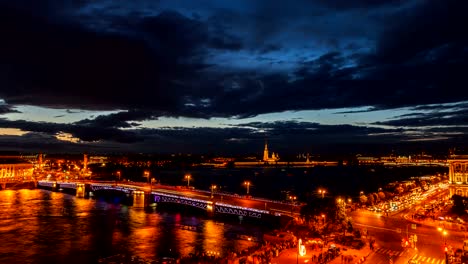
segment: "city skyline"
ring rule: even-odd
[[[440,2],[412,0],[403,4],[395,0],[367,1],[294,1],[285,6],[283,1],[141,1],[126,3],[109,0],[83,1],[78,4],[51,0],[38,4],[33,1],[0,1],[0,29],[3,39],[0,45],[0,150],[31,152],[74,152],[97,153],[127,152],[240,153],[261,153],[265,138],[279,155],[295,153],[349,152],[402,150],[413,151],[447,151],[452,147],[466,148],[468,100],[465,73],[467,69],[468,41],[466,31],[468,3],[452,0]]]

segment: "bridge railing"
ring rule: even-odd
[[[249,197],[245,195],[240,195],[228,192],[214,192],[214,194],[232,197],[237,198],[244,198],[257,201],[264,202],[272,203],[286,205],[295,205],[294,203],[281,201],[275,200],[259,197],[249,196]],[[197,189],[193,189],[193,191],[204,193],[211,194],[211,191]]]

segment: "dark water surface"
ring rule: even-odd
[[[186,256],[191,253],[212,251],[224,255],[229,251],[238,251],[255,245],[255,243],[241,238],[244,233],[261,239],[263,230],[259,227],[243,223],[233,222],[224,224],[200,215],[171,212],[161,212],[156,208],[149,210],[138,210],[128,206],[113,204],[102,201],[78,198],[71,195],[43,190],[24,190],[4,190],[0,192],[0,263],[97,263],[99,258],[120,254],[134,255],[150,260],[166,257]],[[187,230],[186,226],[191,226],[193,230]]]
[[[304,167],[282,168],[269,167],[261,168],[235,168],[231,169],[219,168],[196,168],[184,170],[160,170],[152,172],[152,177],[164,184],[177,185],[186,185],[187,183],[184,179],[184,174],[190,174],[192,179],[189,184],[199,189],[209,190],[211,184],[217,185],[220,190],[240,194],[246,194],[245,180],[250,182],[250,195],[278,200],[285,199],[285,191],[290,191],[305,200],[306,194],[316,193],[319,188],[327,190],[327,195],[336,196],[343,195],[357,197],[362,190],[366,193],[375,192],[380,188],[391,182],[407,180],[411,177],[434,175],[448,173],[448,167],[427,166],[399,167],[369,166],[318,166],[316,167]]]

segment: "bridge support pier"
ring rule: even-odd
[[[145,206],[146,199],[145,198],[145,192],[143,191],[133,191],[133,207],[138,208],[144,208]]]
[[[79,198],[84,198],[85,196],[85,184],[83,183],[77,183],[76,186],[76,196]]]
[[[208,216],[212,217],[214,216],[215,206],[216,206],[215,203],[214,203],[210,201],[209,200],[206,208]]]

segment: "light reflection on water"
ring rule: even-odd
[[[0,263],[96,263],[99,258],[119,254],[125,254],[137,256],[150,260],[160,257],[175,256],[186,256],[191,253],[212,251],[224,256],[229,250],[237,251],[254,246],[254,242],[234,239],[236,235],[249,234],[261,237],[262,230],[258,227],[236,224],[221,224],[212,219],[196,216],[164,212],[157,209],[146,211],[122,205],[97,200],[81,199],[67,194],[37,190],[0,190]]]

